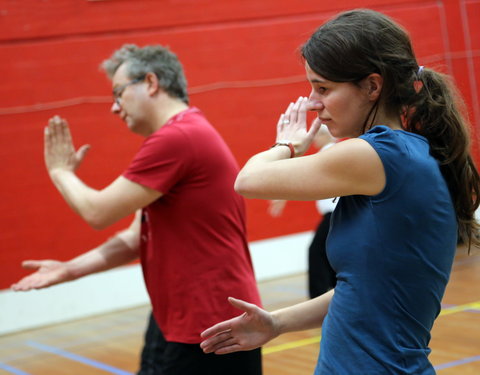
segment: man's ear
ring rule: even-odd
[[[158,78],[155,73],[150,72],[146,74],[145,79],[146,84],[147,82],[148,87],[148,91],[150,95],[154,95],[155,94],[161,89]]]
[[[383,77],[377,73],[372,73],[364,79],[364,86],[366,89],[368,94],[369,100],[373,101],[377,101],[379,98],[382,91],[383,85]]]

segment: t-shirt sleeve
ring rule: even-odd
[[[191,164],[191,148],[189,145],[188,138],[178,128],[171,126],[166,126],[147,138],[130,164],[123,174],[124,177],[132,181],[165,194],[184,177],[188,174],[188,169]]]
[[[381,159],[386,175],[386,185],[383,191],[375,197],[378,199],[383,199],[387,198],[392,194],[401,189],[402,185],[406,181],[410,155],[405,144],[396,132],[385,126],[376,126],[367,133],[359,137],[369,143],[375,150]]]

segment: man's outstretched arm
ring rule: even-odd
[[[82,146],[77,152],[74,147],[68,125],[65,120],[55,116],[50,120],[48,125],[45,129],[45,163],[52,181],[70,207],[77,213],[91,226],[96,229],[103,229],[111,224],[145,206],[159,198],[163,194],[155,190],[138,184],[120,176],[108,186],[100,191],[89,187],[74,173],[82,162],[89,146]]]
[[[10,287],[16,291],[27,291],[33,289],[40,289],[65,282],[77,279],[87,275],[107,270],[130,262],[138,258],[139,254],[139,238],[140,230],[141,212],[139,209],[130,227],[118,233],[99,246],[77,257],[65,262],[54,260],[27,260],[22,263],[22,267],[35,271]]]

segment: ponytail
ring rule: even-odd
[[[460,238],[470,249],[471,245],[480,246],[479,226],[475,219],[475,212],[480,203],[480,178],[470,153],[470,138],[465,106],[449,77],[435,71],[421,67],[417,75],[413,93],[405,111],[405,123],[406,130],[423,136],[428,139],[432,156],[440,162],[440,168],[449,188],[456,212]]]

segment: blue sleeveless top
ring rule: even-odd
[[[322,328],[322,341],[315,375],[402,375],[406,374],[425,375],[436,374],[427,357],[430,352],[428,347],[432,325],[440,310],[440,305],[450,273],[456,248],[457,234],[456,216],[450,194],[437,162],[429,153],[429,143],[424,137],[400,130],[393,130],[385,126],[376,126],[361,137],[373,147],[382,161],[386,176],[386,185],[383,191],[375,196],[347,196],[341,198],[333,214],[327,245],[328,258],[337,275],[337,286]]]

